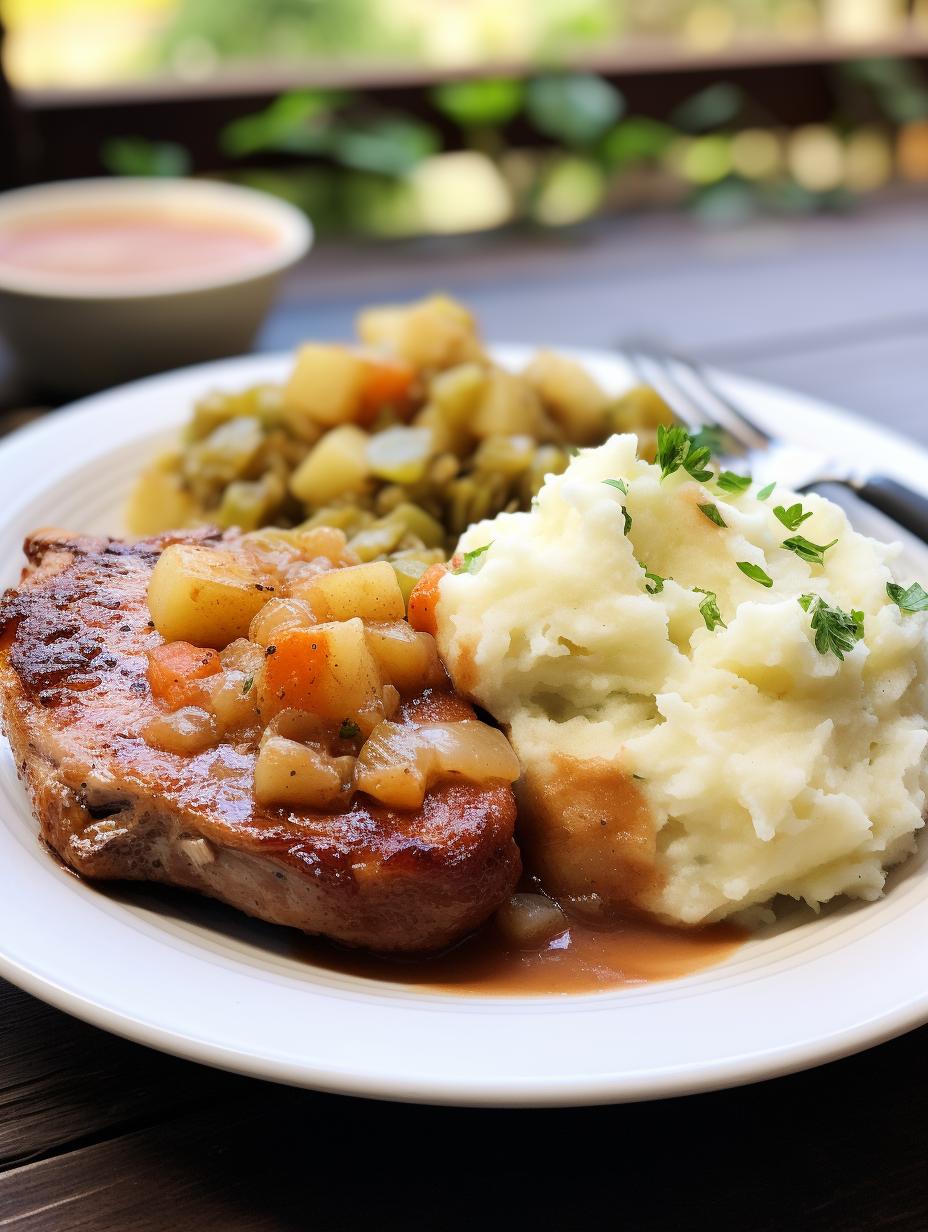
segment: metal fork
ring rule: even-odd
[[[800,492],[819,484],[834,483],[844,486],[921,539],[928,542],[928,498],[886,475],[863,473],[840,459],[774,436],[758,425],[728,394],[721,392],[707,368],[692,359],[638,344],[623,346],[622,353],[641,382],[654,388],[679,419],[691,431],[713,427],[721,432],[721,447],[713,450],[715,457],[724,464],[746,468],[759,485],[774,481]]]

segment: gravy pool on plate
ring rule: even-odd
[[[273,248],[277,238],[273,231],[252,221],[216,212],[205,214],[151,206],[136,208],[125,207],[82,208],[13,220],[0,227],[0,267],[41,274],[58,274],[73,279],[143,280],[154,281],[178,272],[205,273],[247,266]]]

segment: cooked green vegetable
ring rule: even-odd
[[[139,481],[130,512],[131,527],[140,534],[204,523],[253,528],[331,525],[344,530],[361,561],[418,552],[420,563],[448,555],[467,526],[505,511],[528,510],[546,475],[563,472],[575,446],[601,443],[614,431],[639,432],[642,456],[654,457],[656,431],[674,423],[670,410],[653,390],[642,386],[612,400],[577,361],[543,351],[520,374],[501,368],[484,352],[472,315],[449,299],[437,297],[414,304],[364,311],[358,321],[361,349],[313,342],[301,347],[285,384],[261,385],[236,393],[211,393],[197,402],[177,452],[152,464]],[[679,427],[685,447],[682,465],[698,478],[707,455]]]

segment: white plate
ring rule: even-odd
[[[43,851],[8,750],[0,761],[0,974],[46,1001],[108,1030],[185,1057],[249,1074],[329,1091],[420,1101],[486,1105],[573,1104],[642,1099],[723,1087],[790,1072],[862,1049],[928,1020],[928,845],[892,877],[887,895],[876,904],[851,904],[752,939],[719,966],[679,980],[589,995],[532,998],[460,997],[316,969],[293,954],[292,934],[186,898],[170,908],[144,888],[119,896],[102,894],[66,872]],[[16,579],[23,535],[40,524],[116,532],[133,476],[156,445],[187,417],[193,398],[207,390],[281,377],[289,357],[266,355],[212,364],[140,382],[93,398],[39,422],[0,446],[0,483],[8,508],[0,542],[3,581]],[[814,401],[731,377],[729,391],[748,397],[758,419],[813,441],[839,439],[845,452],[928,493],[928,456],[916,446]],[[618,390],[628,382],[621,362],[603,354],[580,355],[606,386]],[[928,573],[928,553],[911,544],[911,569]],[[526,350],[504,347],[500,357],[517,363]]]

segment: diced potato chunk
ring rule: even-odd
[[[366,372],[364,360],[357,354],[341,346],[310,343],[299,349],[294,367],[284,389],[284,401],[289,410],[303,414],[323,425],[332,426],[355,420],[361,408]]]
[[[148,604],[155,627],[166,641],[188,641],[196,645],[221,649],[237,638],[246,636],[252,619],[264,604],[268,596],[259,576],[243,565],[240,559],[230,552],[198,545],[175,544],[166,548],[153,569],[148,588]]]
[[[403,621],[387,624],[371,624],[366,627],[367,642],[385,680],[390,681],[402,694],[413,695],[427,688],[441,685],[445,678],[440,663],[434,638],[428,634],[416,631]]]
[[[132,533],[139,536],[154,534],[167,527],[180,528],[188,525],[195,519],[197,512],[196,505],[190,493],[184,488],[178,466],[177,455],[169,455],[144,468],[131,495],[126,517],[127,525]]]
[[[495,435],[527,435],[538,438],[545,435],[545,416],[539,397],[533,389],[519,376],[495,367],[489,374],[484,392],[477,405],[471,424],[472,432],[480,438]]]
[[[388,562],[380,561],[319,573],[294,583],[293,588],[312,609],[318,620],[345,621],[355,617],[368,621],[402,621],[406,612],[403,596],[394,570]]]
[[[483,354],[474,317],[463,306],[448,297],[439,295],[425,299],[407,308],[392,306],[371,308],[364,311],[358,316],[357,331],[360,338],[367,345],[387,347],[418,369],[439,369],[481,358]]]
[[[290,477],[290,491],[300,500],[316,508],[345,494],[363,491],[368,475],[367,450],[369,437],[359,427],[347,424],[331,430],[318,442]]]
[[[275,641],[273,653],[268,653],[261,673],[258,698],[261,716],[265,721],[282,709],[293,708],[309,711],[334,721],[356,717],[376,707],[381,698],[381,677],[366,641],[363,622],[358,618],[342,622],[323,623],[308,629],[290,629]]]
[[[219,738],[219,731],[215,718],[204,709],[193,706],[185,706],[171,713],[157,715],[148,722],[142,734],[144,739],[150,746],[181,755],[193,755],[216,744]]]
[[[315,808],[331,808],[346,798],[350,787],[352,758],[331,758],[320,750],[281,736],[273,735],[262,740],[255,766],[254,790],[255,798],[260,804]]]
[[[561,426],[570,440],[580,443],[592,443],[602,439],[606,428],[608,399],[593,377],[579,364],[570,358],[547,351],[540,351],[522,374],[540,395],[554,418]]]
[[[476,405],[486,389],[488,374],[485,366],[474,362],[454,367],[435,377],[430,386],[430,396],[434,405],[449,422],[458,426],[466,426]]]

